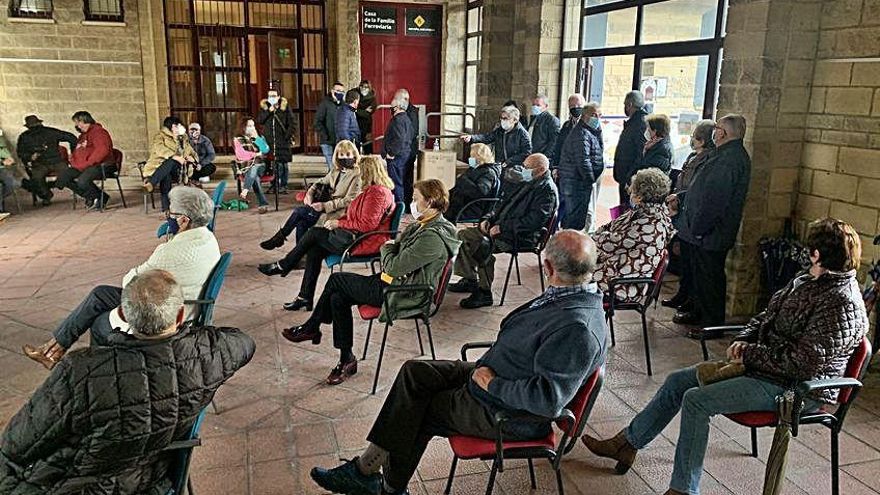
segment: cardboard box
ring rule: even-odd
[[[418,156],[416,174],[416,180],[435,179],[441,180],[448,190],[454,186],[457,173],[458,162],[454,151],[444,151],[420,150]]]

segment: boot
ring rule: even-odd
[[[64,355],[66,350],[58,344],[54,338],[37,347],[26,344],[21,348],[26,356],[35,361],[41,364],[50,371]]]
[[[605,440],[599,440],[588,435],[585,435],[581,438],[586,447],[595,455],[616,460],[615,473],[622,475],[629,471],[636,457],[637,449],[630,445],[622,431],[611,439]]]
[[[280,247],[284,245],[286,238],[280,230],[270,238],[260,243],[260,247],[265,250],[272,250]]]

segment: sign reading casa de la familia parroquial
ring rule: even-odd
[[[393,7],[374,7],[364,6],[362,11],[363,29],[363,34],[377,34],[392,35],[397,34],[397,9]]]

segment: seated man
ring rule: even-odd
[[[76,194],[85,199],[87,209],[91,210],[106,205],[110,198],[105,192],[101,198],[101,190],[93,183],[102,177],[102,166],[107,174],[120,172],[112,162],[113,143],[110,134],[102,125],[96,122],[89,112],[83,111],[78,111],[71,117],[80,134],[69,160],[70,166],[62,171],[56,180],[54,186],[59,189],[68,188]]]
[[[187,130],[184,124],[178,117],[168,116],[163,121],[162,127],[159,133],[155,135],[151,144],[149,157],[142,171],[144,178],[144,190],[151,193],[155,187],[159,188],[161,195],[162,212],[169,212],[168,194],[171,190],[174,182],[180,180],[184,183],[188,183],[189,179],[198,160],[198,156],[186,136]]]
[[[199,182],[208,182],[209,178],[216,170],[214,163],[216,156],[215,150],[212,141],[205,135],[201,134],[201,127],[199,123],[194,122],[189,125],[189,138],[191,146],[196,152],[198,159],[190,178],[194,185],[201,187]]]
[[[856,278],[861,252],[860,238],[851,226],[835,219],[823,219],[810,224],[807,241],[812,263],[810,269],[774,295],[765,311],[754,317],[727,350],[727,358],[742,370],[742,374],[701,386],[694,366],[671,374],[645,409],[638,413],[629,425],[612,439],[601,441],[585,435],[583,441],[594,454],[617,460],[616,472],[624,475],[632,466],[637,452],[658,436],[681,410],[681,425],[670,486],[665,495],[697,494],[708,440],[710,418],[715,415],[755,411],[777,411],[775,398],[794,383],[810,380],[842,377],[848,361],[868,330],[868,319]],[[804,406],[806,411],[815,410],[821,403],[834,404],[838,394],[838,390],[824,390],[807,397]]]
[[[50,190],[46,180],[46,175],[55,174],[57,178],[69,166],[59,153],[59,147],[63,142],[68,145],[69,150],[75,150],[78,139],[71,133],[43,125],[43,121],[35,115],[28,115],[25,119],[24,126],[28,129],[19,135],[16,148],[17,154],[28,173],[29,179],[22,181],[22,187],[41,199],[43,206],[48,206],[51,202],[53,194]]]
[[[539,242],[542,228],[546,227],[558,206],[558,195],[556,187],[549,173],[549,160],[544,154],[532,154],[524,161],[521,182],[502,197],[501,201],[489,215],[477,227],[461,230],[458,234],[463,243],[455,265],[455,274],[463,278],[449,287],[449,291],[472,294],[460,302],[461,307],[470,309],[493,305],[493,298],[491,288],[494,275],[495,256],[491,253],[508,252],[514,249],[520,250],[534,246]]]
[[[135,277],[122,292],[122,310],[133,331],[130,338],[115,346],[87,348],[73,352],[61,362],[8,424],[0,442],[0,493],[103,493],[126,494],[167,493],[171,487],[172,465],[178,452],[162,452],[173,441],[186,439],[198,415],[211,401],[217,389],[239,369],[249,362],[255,351],[254,341],[240,330],[232,328],[199,328],[182,325],[185,317],[183,291],[168,271],[152,270]]]
[[[560,232],[549,241],[542,269],[547,270],[550,286],[544,294],[516,309],[502,321],[497,341],[477,362],[412,360],[403,364],[367,439],[371,442],[362,456],[331,470],[314,468],[310,474],[319,486],[334,493],[351,494],[407,494],[406,487],[432,437],[462,434],[484,438],[495,438],[496,427],[493,418],[498,411],[525,412],[547,418],[555,417],[566,407],[589,376],[604,363],[606,348],[606,331],[601,295],[590,281],[596,258],[595,245],[586,235],[571,230]],[[505,429],[505,440],[527,440],[545,437],[552,428],[548,422],[511,421]],[[384,471],[384,486],[379,472],[381,466]]]
[[[145,263],[129,271],[122,281],[123,288],[136,276],[149,270],[159,269],[169,271],[181,286],[186,300],[198,299],[206,281],[220,257],[219,247],[213,233],[206,228],[213,215],[213,202],[204,191],[195,188],[179,187],[172,190],[170,194],[171,213],[168,222],[168,232],[173,235],[170,240],[159,245]],[[113,330],[118,324],[111,326],[107,324],[108,312],[119,306],[122,288],[103,285],[93,289],[80,305],[65,319],[53,333],[53,338],[39,347],[26,345],[22,348],[27,356],[51,369],[80,336],[90,329],[92,338],[100,343],[108,343],[115,335]],[[187,320],[194,316],[194,306],[187,309]]]

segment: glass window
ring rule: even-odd
[[[170,88],[172,101],[174,101],[176,106],[186,108],[194,108],[197,106],[196,97],[196,91],[194,73],[192,70],[172,70],[170,75],[171,83]]]
[[[196,24],[209,25],[244,26],[244,3],[230,1],[204,0],[194,0],[195,18]]]
[[[564,9],[565,21],[563,37],[563,51],[570,51],[579,49],[580,24],[581,16],[581,0],[565,0]]]
[[[296,28],[297,16],[296,4],[286,3],[276,3],[248,2],[249,16],[249,22],[250,26],[258,27],[277,28]]]
[[[122,0],[84,0],[84,20],[112,22],[124,22],[124,16]]]
[[[323,29],[323,10],[321,5],[301,5],[302,24],[301,29],[307,29],[318,30]]]
[[[718,4],[718,0],[671,0],[669,1],[646,5],[644,9],[644,16],[641,41],[642,44],[673,42],[710,38],[714,38]]]
[[[51,19],[53,15],[53,4],[52,0],[11,0],[9,6],[9,13],[10,17],[30,18],[42,18]]]
[[[567,115],[568,101],[569,96],[576,93],[581,93],[583,85],[583,72],[579,67],[580,58],[564,58],[562,62],[561,82],[560,101],[560,115],[563,116]]]
[[[600,105],[603,116],[602,123],[603,127],[604,157],[609,164],[613,161],[613,155],[626,117],[623,112],[623,101],[625,94],[632,89],[633,66],[635,59],[633,55],[623,55],[619,56],[595,57],[584,59],[584,71],[585,77],[583,94],[588,101],[597,101]]]
[[[310,69],[318,69],[324,67],[323,34],[305,34],[303,37],[303,45],[304,49],[302,62],[303,68]]]
[[[466,92],[465,105],[471,107],[476,107],[477,81],[477,66],[471,65],[466,67]]]
[[[168,29],[168,53],[170,65],[179,66],[193,66],[192,53],[192,34],[190,30],[186,29]]]
[[[481,36],[475,36],[467,39],[467,61],[477,61],[481,59]]]
[[[470,8],[468,12],[467,27],[467,33],[470,34],[482,31],[482,15],[483,7]]]
[[[586,16],[584,19],[582,49],[593,49],[629,46],[635,44],[635,35],[637,8],[630,8]]]

